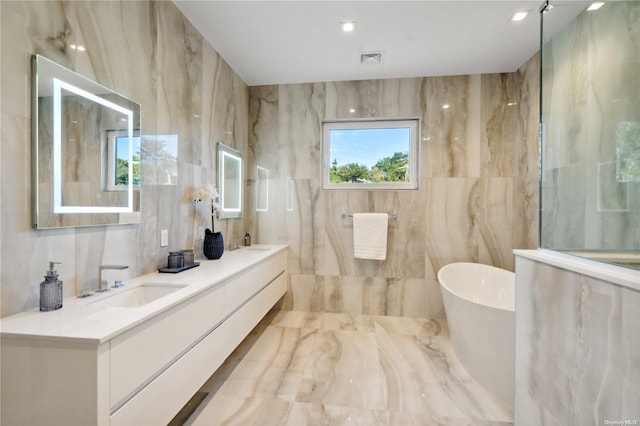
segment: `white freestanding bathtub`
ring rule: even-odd
[[[458,359],[472,377],[489,391],[509,405],[513,407],[514,395],[515,332],[515,274],[511,272],[491,266],[473,263],[452,263],[441,268],[437,275],[442,292],[447,320],[454,350]]]

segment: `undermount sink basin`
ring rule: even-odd
[[[145,305],[185,287],[186,285],[148,283],[129,289],[111,290],[114,294],[90,303],[102,306],[113,307],[122,307],[131,308],[140,307]]]

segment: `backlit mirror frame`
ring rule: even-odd
[[[140,105],[40,55],[33,55],[32,60],[32,136],[33,226],[37,229],[140,223],[140,188],[133,185],[133,163],[134,137],[140,137]],[[85,124],[72,121],[82,128],[99,121],[101,125],[92,130],[98,137],[75,141],[78,146],[84,146],[90,153],[92,161],[98,161],[100,166],[92,177],[94,182],[100,182],[100,188],[95,194],[89,190],[84,199],[100,199],[92,204],[76,202],[84,196],[78,195],[75,200],[65,204],[63,175],[75,172],[64,169],[70,165],[63,156],[69,122],[64,110],[65,96],[72,96],[88,106],[89,121]],[[120,131],[129,142],[126,157],[127,176],[125,188],[114,189],[106,180],[110,175],[104,168],[115,163],[104,156],[113,151],[108,149],[107,133],[115,131]],[[89,114],[94,111],[93,104],[98,109],[117,116],[124,123],[105,127],[99,119]],[[90,132],[80,135],[85,138]],[[94,152],[99,158],[93,158]],[[121,202],[113,204],[116,199]]]
[[[218,184],[220,196],[218,214],[218,218],[238,218],[242,216],[243,204],[243,153],[222,143],[217,143],[218,169]]]

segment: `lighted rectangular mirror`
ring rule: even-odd
[[[220,196],[220,206],[218,210],[218,218],[234,218],[241,217],[243,205],[242,201],[243,195],[243,154],[240,152],[222,143],[218,143],[217,147],[218,163],[218,184]]]
[[[32,59],[32,118],[34,227],[39,229],[48,228],[140,223],[140,105],[78,74],[39,55],[34,55]]]

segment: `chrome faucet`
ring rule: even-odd
[[[99,272],[98,281],[98,287],[97,292],[104,292],[109,290],[108,281],[106,280],[102,280],[102,271],[106,269],[113,270],[120,270],[127,269],[129,265],[100,265],[98,268]]]

